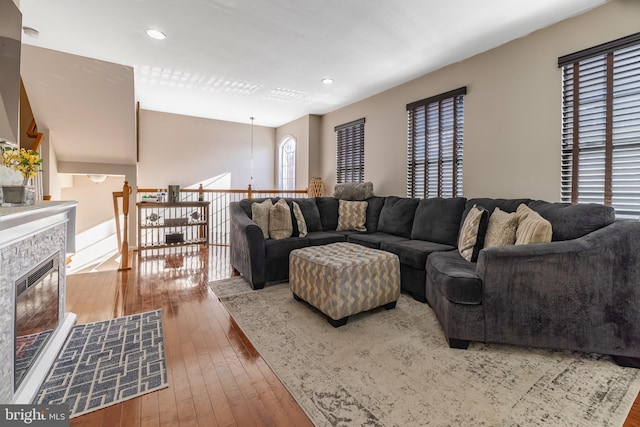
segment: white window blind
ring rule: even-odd
[[[466,86],[458,89],[408,104],[407,109],[408,120],[407,165],[407,196],[419,198],[440,197],[454,197],[462,195],[463,132],[463,97],[466,93]]]
[[[559,58],[559,65],[562,69],[563,82],[562,129],[562,155],[561,188],[563,201],[574,203],[602,203],[615,207],[617,217],[638,217],[640,213],[640,33]]]
[[[336,170],[336,183],[355,183],[364,182],[364,153],[365,131],[365,119],[361,118],[335,127],[337,147]]]

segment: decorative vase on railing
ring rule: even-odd
[[[35,186],[33,184],[33,179],[40,170],[40,166],[42,161],[37,151],[13,148],[4,148],[2,154],[2,165],[15,171],[19,172],[22,177],[22,184],[8,184],[3,181],[2,186],[2,206],[27,206],[35,204],[36,194]],[[3,173],[3,176],[8,174]]]

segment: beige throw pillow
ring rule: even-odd
[[[294,217],[295,217],[299,232],[299,237],[305,237],[308,233],[306,222],[302,212],[297,202],[292,202],[293,210]]]
[[[460,230],[458,241],[458,249],[461,256],[467,261],[476,262],[480,249],[482,249],[488,221],[488,213],[484,208],[474,205],[469,211]]]
[[[552,224],[530,208],[524,204],[520,204],[515,214],[518,216],[518,225],[516,233],[516,245],[520,245],[532,243],[546,243],[551,242],[552,234]]]
[[[366,221],[366,214],[368,202],[364,201],[353,201],[339,200],[339,211],[338,224],[336,230],[339,231],[366,231],[365,223]]]
[[[497,206],[489,218],[486,235],[485,234],[484,248],[498,246],[513,245],[516,241],[516,231],[518,224],[518,217],[516,213],[508,213],[503,211]]]
[[[280,199],[277,203],[272,206],[269,213],[269,235],[271,239],[277,240],[291,237],[293,229],[291,217],[291,212],[288,205],[284,199]]]
[[[260,203],[254,202],[251,206],[252,216],[252,220],[259,226],[263,233],[265,239],[269,239],[269,218],[270,210],[273,205],[270,199],[267,199]]]

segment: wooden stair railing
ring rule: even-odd
[[[37,152],[39,148],[43,137],[43,134],[37,131],[37,126],[35,120],[36,119],[32,119],[30,124],[26,132],[26,135],[30,138],[35,138],[35,141],[32,149]]]

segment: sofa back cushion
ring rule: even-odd
[[[510,213],[515,212],[521,203],[528,204],[531,200],[526,198],[516,199],[474,198],[467,200],[464,213],[462,219],[463,222],[468,212],[474,205],[481,206],[491,215],[496,207],[498,207],[504,212]]]
[[[295,201],[298,205],[304,217],[308,232],[322,231],[322,226],[320,214],[318,207],[317,207],[315,199],[302,198],[296,199],[288,200],[289,203]]]
[[[380,214],[385,202],[385,197],[374,196],[367,199],[367,209],[365,227],[368,232],[373,233],[378,231],[378,226]]]
[[[456,246],[461,220],[465,207],[466,199],[461,197],[454,198],[432,198],[420,200],[416,209],[411,232],[411,239],[428,241],[436,243],[441,243],[453,246]]]
[[[332,231],[336,230],[338,223],[339,208],[339,204],[338,199],[331,197],[316,197],[315,200],[317,207],[319,211],[322,228],[323,231]]]
[[[380,214],[377,231],[402,237],[410,238],[415,213],[419,200],[412,198],[402,198],[395,196],[387,196]]]
[[[611,224],[615,221],[615,213],[613,208],[605,205],[593,203],[578,204],[562,203],[554,203],[538,200],[533,200],[528,203],[529,207],[540,214],[540,215],[551,223],[553,231],[552,238],[553,241],[563,241],[578,238]]]

